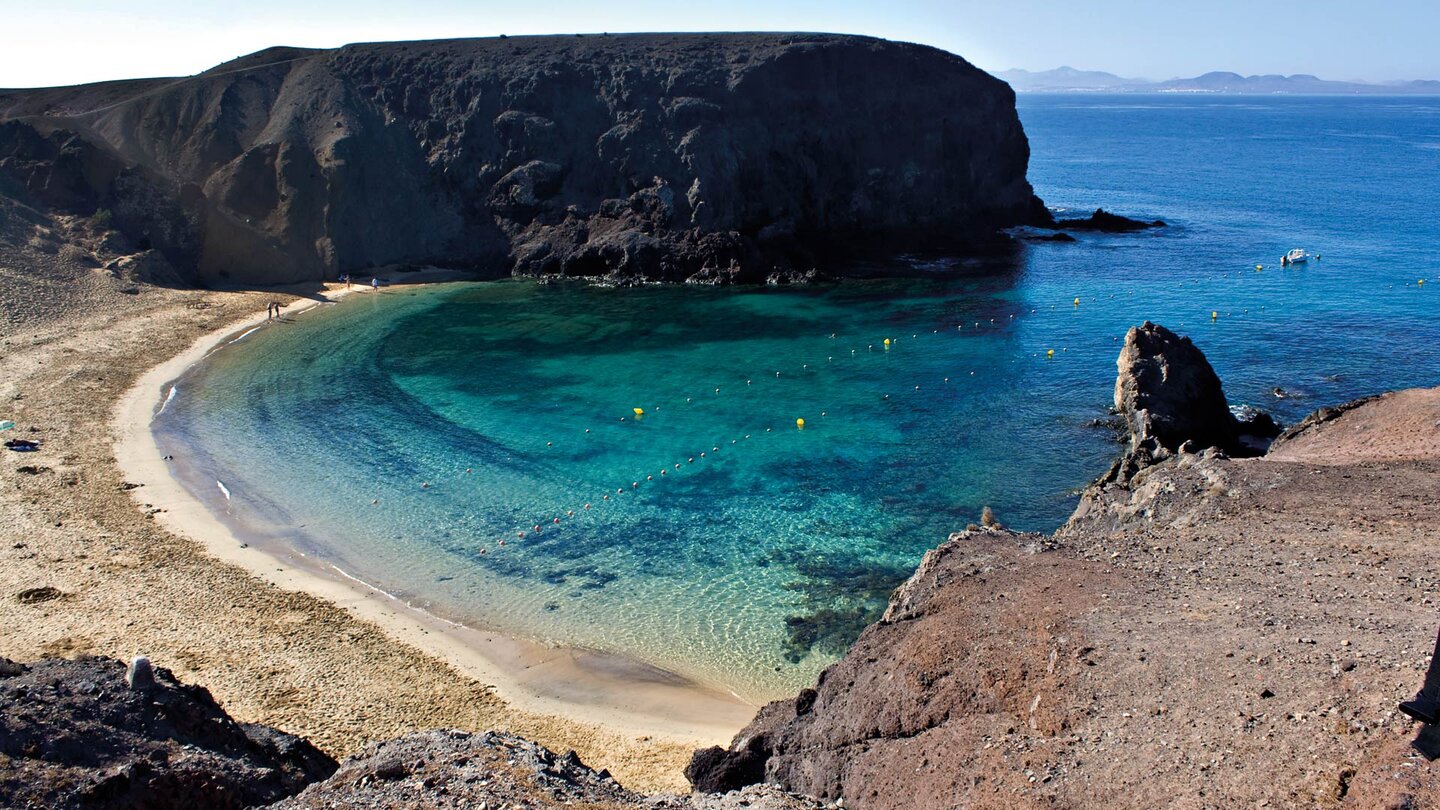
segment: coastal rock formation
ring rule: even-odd
[[[382,265],[430,263],[483,272],[719,282],[787,279],[808,272],[829,251],[974,245],[999,227],[1050,221],[1025,178],[1029,151],[1009,87],[952,54],[924,46],[821,33],[522,37],[351,45],[331,51],[273,47],[195,76],[0,93],[0,193],[40,209],[100,219],[133,251],[157,250],[188,282],[270,284],[328,279]],[[119,271],[170,279],[158,266]]]
[[[1252,409],[1243,422],[1231,412],[1220,381],[1209,362],[1191,340],[1148,321],[1128,331],[1118,361],[1113,407],[1127,425],[1129,449],[1098,483],[1125,482],[1139,470],[1184,449],[1197,450],[1216,448],[1230,455],[1245,456],[1258,454],[1281,430],[1269,415]]]
[[[1173,451],[1188,441],[1200,448],[1213,447],[1232,448],[1238,440],[1238,423],[1230,411],[1220,380],[1203,354],[1188,337],[1181,337],[1165,327],[1148,322],[1127,331],[1117,363],[1118,371],[1114,396],[1114,408],[1125,419],[1130,432],[1132,449],[1148,444]]]
[[[1160,220],[1148,221],[1138,220],[1114,214],[1098,207],[1090,217],[1062,219],[1056,220],[1054,227],[1105,233],[1130,233],[1153,228],[1167,228],[1166,222]]]
[[[1436,628],[1429,598],[1440,579],[1432,544],[1440,511],[1430,494],[1440,489],[1440,390],[1401,392],[1339,409],[1278,441],[1269,455],[1237,459],[1174,434],[1180,445],[1121,481],[1100,481],[1085,492],[1071,520],[1051,537],[982,530],[958,533],[932,552],[845,657],[795,698],[768,704],[727,748],[698,751],[687,774],[694,784],[726,789],[755,778],[856,808],[1227,806],[1420,807],[1440,801],[1440,776],[1419,759],[1440,754],[1440,743],[1394,711],[1420,684]],[[1187,402],[1155,389],[1149,375],[1169,368],[1213,426],[1224,403],[1194,347],[1152,327],[1137,335],[1118,388],[1153,414],[1181,415]]]
[[[332,777],[272,806],[278,810],[326,810],[333,808],[455,807],[582,807],[606,810],[629,808],[659,810],[815,810],[821,805],[804,797],[794,796],[771,786],[753,786],[727,796],[645,796],[622,788],[608,773],[587,768],[573,752],[561,755],[515,735],[490,732],[475,734],[453,730],[432,730],[370,745],[366,750],[346,760]]]
[[[240,724],[231,719],[203,687],[179,683],[167,669],[139,667],[131,687],[124,662],[101,658],[82,658],[77,660],[47,659],[26,666],[0,658],[0,804],[6,807],[187,808],[240,808],[269,804],[333,773],[336,762],[308,742],[265,726]]]

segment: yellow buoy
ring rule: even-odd
[[[1080,297],[1076,297],[1073,302],[1073,305],[1077,307],[1080,305],[1081,301]]]
[[[639,417],[644,415],[644,411],[641,407],[636,407],[632,409],[635,415]]]
[[[1218,312],[1216,311],[1212,311],[1211,315],[1212,321],[1217,320],[1218,318]]]
[[[887,338],[885,338],[883,342],[883,344],[888,348],[891,344],[891,339]]]
[[[1052,349],[1048,349],[1046,354],[1047,358],[1053,358],[1055,353],[1056,352]]]
[[[802,418],[797,418],[796,423],[797,428],[803,430],[806,421]]]
[[[1263,265],[1259,264],[1258,263],[1255,267],[1256,272],[1260,272],[1263,268]]]

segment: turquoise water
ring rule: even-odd
[[[1440,186],[1440,101],[1371,99],[1025,98],[1020,109],[1034,152],[1030,177],[1046,201],[1060,208],[1104,207],[1172,222],[1164,231],[1023,246],[1013,258],[967,262],[935,257],[897,257],[902,280],[856,280],[804,289],[609,289],[518,281],[385,290],[256,330],[183,377],[155,429],[196,490],[252,536],[293,546],[442,615],[535,638],[620,653],[759,700],[794,691],[840,654],[925,552],[991,505],[1007,525],[1048,532],[1072,511],[1075,491],[1106,467],[1118,449],[1109,431],[1091,426],[1111,401],[1118,336],[1147,317],[1193,336],[1218,369],[1232,402],[1267,408],[1288,422],[1319,406],[1388,388],[1440,383],[1440,275],[1433,195]],[[1279,270],[1278,256],[1299,245],[1324,256],[1304,269]]]

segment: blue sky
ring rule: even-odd
[[[1219,69],[1247,73],[1314,73],[1325,78],[1379,80],[1440,77],[1440,0],[1309,0],[1209,0],[1182,4],[1128,0],[993,0],[989,2],[922,0],[796,2],[749,0],[697,3],[651,0],[462,2],[458,0],[244,0],[228,2],[161,0],[0,0],[0,87],[44,86],[114,78],[194,73],[244,53],[277,44],[328,47],[358,41],[534,33],[737,30],[818,30],[858,33],[930,44],[961,54],[985,69],[1046,69],[1064,64],[1156,80]]]

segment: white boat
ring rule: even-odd
[[[1296,248],[1289,251],[1282,259],[1282,266],[1299,263],[1307,262],[1310,257],[1308,253],[1302,248]]]

